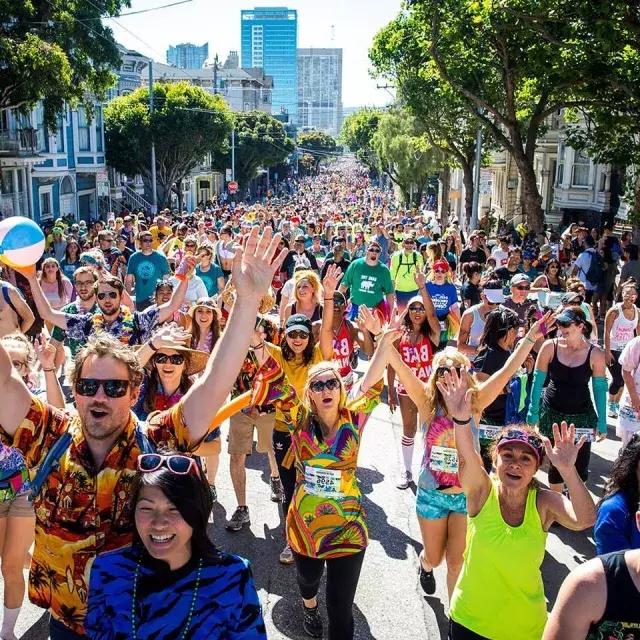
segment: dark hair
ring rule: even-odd
[[[585,238],[585,245],[589,248],[591,248],[595,246],[596,242],[589,232]]]
[[[176,508],[184,520],[193,530],[191,541],[192,556],[200,558],[211,559],[218,555],[218,551],[207,535],[207,526],[213,503],[210,487],[204,476],[202,468],[198,477],[192,473],[181,475],[173,473],[164,466],[154,472],[138,473],[133,483],[134,509],[138,501],[143,487],[157,487]],[[158,451],[164,455],[176,454],[189,456],[181,451]],[[136,529],[135,536],[136,542],[142,544]]]
[[[316,342],[313,332],[309,333],[309,339],[307,345],[302,353],[302,361],[304,366],[308,365],[312,362],[314,349]],[[283,335],[281,347],[282,355],[285,361],[292,361],[295,359],[296,355],[291,348],[290,348],[286,339],[286,335]]]
[[[620,449],[618,456],[611,468],[609,479],[606,484],[604,494],[598,505],[600,507],[606,498],[618,492],[622,493],[629,509],[633,514],[637,511],[640,498],[640,489],[638,480],[637,469],[640,462],[640,433],[635,433],[627,444]]]
[[[428,316],[425,312],[423,320],[418,330],[419,334],[426,337],[430,338],[430,327],[429,323]],[[410,330],[412,327],[412,325],[409,312],[404,316],[403,325],[405,328]],[[424,306],[422,302],[420,303]]]
[[[482,273],[483,268],[482,265],[475,261],[471,261],[463,264],[463,271],[466,278],[470,279],[473,274],[478,273]]]
[[[65,260],[69,263],[70,258],[69,251],[69,247],[74,244],[75,244],[77,248],[76,257],[76,262],[79,261],[81,250],[80,243],[74,238],[68,238],[65,250]]]
[[[144,393],[143,406],[144,410],[149,414],[156,411],[156,397],[162,386],[158,372],[153,357],[150,362],[151,367],[142,392]],[[178,389],[183,395],[187,392],[193,384],[190,378],[186,373],[188,369],[190,354],[187,352],[184,353],[185,359],[183,373],[182,373]]]
[[[220,322],[217,310],[213,310],[213,319],[208,331],[212,335],[211,346],[212,351],[220,336]],[[201,337],[201,329],[195,319],[195,311],[194,311],[191,329],[192,334],[191,341],[191,348],[196,349]]]
[[[574,315],[575,319],[574,321],[582,324],[582,332],[584,336],[588,339],[592,332],[593,328],[592,323],[588,320],[584,311],[579,307],[572,307],[570,312]]]
[[[506,336],[509,330],[518,327],[520,323],[519,318],[516,312],[507,308],[492,310],[486,317],[484,329],[480,339],[478,353],[490,348],[494,349],[499,347],[499,340]]]
[[[629,260],[638,260],[639,250],[638,245],[634,244],[629,244],[625,249],[629,256]]]
[[[117,290],[122,295],[124,288],[122,281],[118,278],[114,276],[110,275],[105,275],[101,280],[94,282],[94,290],[97,294],[100,284],[105,284]]]

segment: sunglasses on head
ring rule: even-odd
[[[97,299],[101,301],[107,298],[108,297],[113,300],[117,299],[119,294],[118,293],[113,291],[108,291],[110,292],[101,292],[97,294]]]
[[[82,396],[92,397],[95,396],[101,386],[106,396],[112,398],[119,398],[125,395],[130,384],[129,380],[113,379],[109,379],[79,378],[76,383],[75,387],[78,394]]]
[[[144,473],[156,471],[164,466],[172,473],[176,475],[187,475],[193,471],[197,477],[200,477],[200,470],[196,462],[193,458],[183,455],[178,454],[164,455],[153,453],[145,453],[139,455],[137,461],[137,467],[139,471]]]
[[[299,330],[294,330],[290,332],[285,335],[293,339],[308,339],[309,337],[309,333]]]
[[[185,356],[182,354],[171,354],[157,353],[154,357],[154,362],[158,364],[165,364],[169,362],[174,365],[182,365],[185,361]]]
[[[321,393],[325,389],[331,391],[336,390],[340,388],[340,381],[336,378],[331,378],[326,380],[319,380],[311,382],[309,386],[310,390],[316,393]]]

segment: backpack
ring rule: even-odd
[[[592,284],[596,285],[601,283],[604,277],[604,261],[598,252],[594,250],[591,254],[591,258],[588,269],[586,270],[585,275],[586,279]]]
[[[413,260],[414,261],[405,263],[402,262],[403,252],[401,251],[398,257],[398,268],[396,273],[395,281],[396,279],[397,280],[401,266],[407,266],[407,274],[411,273],[411,267],[415,266],[417,262],[417,252],[413,250],[411,255]]]
[[[39,466],[35,476],[30,485],[29,501],[35,500],[47,478],[53,470],[59,466],[59,462],[61,458],[70,446],[72,441],[72,434],[67,430],[52,446]],[[143,453],[156,453],[156,448],[148,437],[147,432],[146,424],[138,422],[135,429],[136,442]]]

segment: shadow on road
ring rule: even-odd
[[[20,638],[20,640],[46,640],[49,636],[49,621],[50,617],[48,611],[44,611],[40,617]]]

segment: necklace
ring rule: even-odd
[[[194,611],[198,593],[203,562],[200,557],[196,577],[196,582],[194,588],[190,606],[185,626],[179,640],[184,640],[190,627]],[[134,574],[131,613],[132,636],[133,640],[137,640],[136,617],[137,593],[138,578],[141,562],[141,557],[139,555]]]
[[[254,350],[260,349],[264,348],[265,344],[264,341],[257,345],[250,345],[250,348]]]

